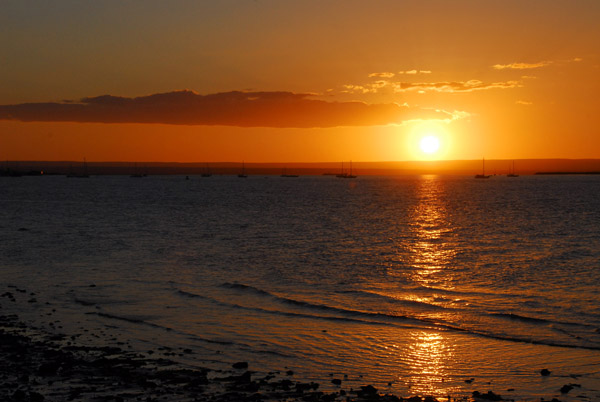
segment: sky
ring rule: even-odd
[[[373,0],[221,0],[217,1],[159,0],[1,0],[0,5],[0,160],[53,160],[195,162],[238,161],[265,162],[387,161],[548,158],[600,158],[600,0]],[[421,145],[423,137],[433,137],[435,146],[424,150]]]

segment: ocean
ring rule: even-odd
[[[245,360],[255,372],[293,371],[295,378],[321,382],[323,389],[337,387],[329,381],[338,377],[348,387],[372,384],[381,391],[401,395],[466,396],[474,390],[494,392],[519,401],[553,397],[563,400],[600,400],[600,175],[503,177],[476,180],[469,176],[362,176],[355,179],[339,179],[333,176],[305,176],[297,178],[250,176],[244,180],[234,176],[151,176],[137,179],[123,176],[0,178],[0,284],[25,288],[47,303],[20,303],[18,308],[0,299],[0,314],[14,310],[31,325],[69,334],[77,333],[88,342],[126,342],[141,351],[187,350],[174,356],[184,365],[220,368]],[[568,395],[558,392],[564,384],[578,384]],[[551,376],[540,376],[541,369],[551,370]]]

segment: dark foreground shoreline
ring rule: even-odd
[[[269,373],[265,376],[256,376],[248,367],[248,362],[235,363],[230,371],[201,368],[186,368],[174,361],[162,358],[149,358],[140,353],[111,346],[102,347],[81,345],[76,342],[76,336],[45,334],[28,327],[15,315],[0,315],[0,400],[5,401],[183,401],[327,401],[389,401],[434,402],[438,400],[431,397],[419,397],[403,398],[390,395],[380,395],[374,387],[368,385],[356,390],[344,390],[328,393],[319,391],[319,384],[294,381],[292,371]]]
[[[418,396],[402,397],[383,393],[367,383],[354,389],[347,386],[343,378],[328,378],[322,383],[296,381],[292,370],[263,373],[252,371],[252,363],[239,362],[224,370],[185,365],[167,357],[194,353],[189,349],[182,350],[160,347],[153,351],[144,352],[134,351],[128,342],[102,342],[92,345],[81,340],[81,334],[63,334],[59,328],[52,330],[38,328],[33,324],[26,324],[17,314],[11,313],[1,305],[18,307],[20,294],[29,299],[28,303],[39,304],[34,293],[9,285],[9,290],[0,295],[0,401],[28,401],[32,402],[53,401],[176,401],[243,402],[275,401],[340,402],[364,401],[397,402],[497,401],[508,400],[490,391],[482,392],[475,391],[472,396],[449,396],[437,399],[430,396]]]

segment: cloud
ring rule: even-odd
[[[429,70],[420,70],[412,69],[414,70],[399,71],[398,74],[416,75],[417,74],[429,74],[433,73]]]
[[[498,64],[491,66],[497,70],[512,69],[514,70],[535,69],[547,66],[553,63],[552,61],[542,61],[537,63],[524,63],[520,62],[508,64]]]
[[[394,73],[390,72],[375,72],[377,73],[372,73],[367,77],[371,78],[375,77],[376,78],[392,78],[396,75]]]
[[[447,92],[453,93],[456,92],[469,92],[481,90],[514,88],[520,85],[518,81],[512,81],[489,83],[485,83],[479,80],[471,80],[467,81],[438,82],[430,83],[397,83],[393,85],[395,92],[416,91],[424,91]]]
[[[376,93],[385,88],[389,88],[396,93],[414,91],[423,93],[428,92],[441,92],[450,93],[469,92],[493,89],[504,89],[520,87],[523,85],[518,81],[512,81],[485,83],[479,80],[470,80],[468,81],[458,81],[426,82],[414,83],[404,82],[378,81],[372,84],[362,85],[344,85],[344,92],[351,93]]]
[[[551,65],[563,65],[571,63],[577,63],[583,61],[583,58],[575,57],[571,59],[565,59],[550,61],[551,60],[534,63],[528,63],[518,62],[507,64],[497,64],[492,66],[494,69],[499,70],[509,69],[514,70],[522,70],[535,69],[545,67]]]
[[[184,90],[132,98],[107,95],[84,98],[77,102],[66,101],[53,103],[30,103],[11,105],[0,105],[0,120],[14,120],[26,122],[73,122],[171,124],[176,125],[216,125],[246,127],[265,127],[296,128],[350,126],[361,126],[399,124],[406,120],[421,118],[445,118],[445,113],[438,111],[431,111],[394,103],[378,104],[368,104],[361,102],[334,102],[310,99],[311,94],[301,94],[289,92],[246,92],[236,91],[203,95],[188,90]]]
[[[517,99],[516,104],[527,105],[532,105],[533,103],[529,101],[519,100],[518,101]]]
[[[376,72],[368,75],[369,78],[382,78],[386,79],[393,78],[396,74],[397,73],[389,72]],[[398,71],[397,74],[400,75],[405,75],[403,74],[409,75],[426,74],[430,74],[433,72],[429,70],[418,70],[414,69],[412,70]]]

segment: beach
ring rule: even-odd
[[[436,398],[415,396],[406,399],[388,394],[381,394],[370,384],[355,390],[342,387],[343,379],[329,379],[340,390],[328,392],[319,391],[320,384],[313,382],[301,382],[294,379],[294,372],[290,370],[261,374],[253,372],[251,362],[235,362],[229,370],[214,370],[202,367],[191,367],[177,363],[170,357],[192,354],[192,350],[171,349],[167,347],[143,352],[131,350],[131,344],[106,340],[107,334],[92,334],[102,346],[90,346],[78,341],[83,334],[66,334],[59,330],[62,326],[59,320],[49,322],[54,331],[32,327],[21,321],[17,314],[0,315],[0,359],[2,363],[0,371],[0,398],[4,401],[121,401],[131,400],[156,401],[160,400],[177,401],[322,401],[361,400],[398,401],[408,400],[414,402],[422,400],[433,402]],[[10,285],[2,295],[2,312],[13,309],[4,308],[5,304],[18,303],[39,303],[35,293]]]
[[[224,402],[267,401],[336,401],[427,402],[516,400],[509,395],[515,389],[506,389],[503,394],[497,390],[489,390],[489,384],[480,383],[483,388],[468,395],[450,395],[441,398],[428,395],[394,395],[365,382],[361,386],[362,377],[350,382],[353,386],[348,386],[348,375],[330,376],[319,381],[303,381],[295,377],[294,371],[284,367],[277,371],[267,372],[254,372],[252,362],[241,361],[233,363],[228,369],[209,368],[210,362],[197,361],[193,365],[182,363],[180,358],[194,354],[194,350],[164,346],[142,351],[134,347],[132,343],[115,338],[108,326],[102,331],[81,327],[79,332],[64,331],[59,311],[40,294],[9,284],[0,296],[0,399],[4,401],[204,401]],[[570,391],[577,394],[575,400],[590,401],[600,400],[600,390],[582,388],[575,376],[556,392],[540,399],[555,402],[572,399],[557,399],[556,393],[568,398]],[[36,324],[22,321],[15,311],[27,313],[45,311],[45,318],[36,320]],[[471,378],[464,381],[470,384],[478,379]],[[539,376],[548,376],[552,373],[547,370]]]

